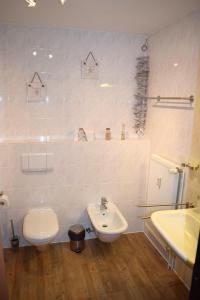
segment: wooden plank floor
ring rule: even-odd
[[[39,253],[32,247],[28,247],[20,248],[18,252],[14,253],[10,249],[5,250],[6,268],[9,290],[10,300],[84,300],[88,299],[93,300],[99,299],[104,300],[167,300],[184,300],[188,298],[188,292],[173,272],[168,270],[166,264],[162,258],[152,246],[143,233],[125,235],[120,239],[111,244],[105,244],[96,239],[86,241],[86,248],[81,254],[77,254],[70,251],[68,243],[54,244],[50,246],[47,252]]]

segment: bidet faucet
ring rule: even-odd
[[[107,205],[108,201],[105,197],[101,197],[101,201],[100,210],[107,210]]]

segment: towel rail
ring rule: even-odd
[[[194,101],[194,97],[195,96],[191,95],[188,97],[163,97],[159,96],[153,97],[148,97],[148,96],[144,98],[151,100],[158,100],[156,101],[161,102],[163,100],[179,100],[190,101],[188,102],[193,103]]]
[[[146,205],[146,204],[137,205],[138,208],[142,208],[155,207],[166,207],[170,206],[168,207],[173,206],[186,206],[186,208],[192,208],[193,206],[193,204],[188,202],[184,203],[180,203],[164,204],[150,204]]]
[[[177,210],[178,205],[179,206],[186,206],[187,210],[189,208],[194,208],[194,204],[192,203],[187,202],[185,203],[180,203],[164,204],[158,204],[142,205],[137,205],[138,208],[144,208],[159,207],[166,207],[175,206]],[[137,216],[140,218],[144,220],[149,219],[152,217],[148,215],[146,216]]]

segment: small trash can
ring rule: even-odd
[[[75,252],[78,253],[80,253],[83,249],[84,251],[85,244],[84,246],[85,233],[85,229],[82,225],[78,224],[75,224],[69,228],[68,234],[70,239],[70,249]]]

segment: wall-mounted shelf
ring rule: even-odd
[[[74,138],[63,136],[57,137],[51,136],[49,137],[43,137],[42,139],[38,137],[20,137],[22,138],[9,137],[1,138],[0,141],[0,145],[3,144],[27,144],[25,143],[32,144],[36,144],[55,143],[63,143],[67,142],[76,143],[80,143],[82,142],[75,141]],[[135,135],[130,137],[125,140],[114,138],[112,140],[108,141],[102,138],[99,138],[92,140],[87,141],[87,143],[103,143],[105,142],[107,144],[115,142],[118,142],[122,144],[133,141],[138,140],[149,140],[143,137],[138,137],[135,133]],[[83,142],[84,144],[86,143],[84,142]]]
[[[163,101],[164,100],[180,100],[187,101],[191,103],[195,102],[194,101],[194,96],[192,95],[188,97],[163,97],[159,96],[153,97],[146,97],[146,98],[151,100],[155,100],[159,102]]]
[[[152,100],[156,100],[155,101],[153,105],[155,107],[159,107],[174,108],[191,109],[193,108],[194,98],[193,94],[188,97],[164,97],[160,96],[152,97],[146,97],[146,99]]]

